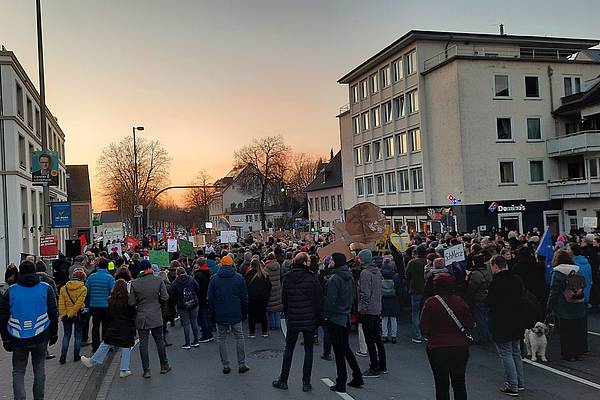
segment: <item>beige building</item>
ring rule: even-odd
[[[315,178],[305,189],[308,202],[309,220],[310,226],[316,229],[327,228],[334,228],[334,223],[344,221],[343,190],[342,167],[341,150],[326,164],[318,171]]]
[[[559,116],[556,112],[567,97],[586,90],[600,74],[600,61],[579,56],[598,44],[597,40],[422,31],[411,31],[342,77],[338,83],[348,84],[349,104],[339,115],[343,168],[345,210],[360,201],[370,201],[381,206],[396,229],[406,225],[410,231],[441,230],[440,216],[449,211],[454,217],[441,218],[447,227],[461,231],[507,229],[525,230],[550,226],[556,231],[568,231],[582,226],[583,216],[596,213],[593,208],[567,202],[556,194],[555,181],[564,179],[568,163],[550,151],[555,138],[587,128]],[[599,195],[590,191],[576,196],[593,204],[600,203]],[[597,141],[600,132],[584,134]],[[577,147],[576,140],[570,140],[567,146]],[[587,148],[590,155],[599,149]]]

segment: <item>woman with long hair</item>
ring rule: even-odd
[[[129,296],[127,282],[123,279],[118,279],[115,284],[109,298],[109,305],[107,315],[107,327],[105,336],[98,349],[91,358],[81,356],[81,361],[86,367],[91,368],[96,365],[101,365],[104,361],[108,353],[111,346],[122,348],[121,349],[120,378],[124,378],[131,375],[130,367],[131,349],[135,343],[136,330],[135,325],[135,307],[127,305]]]
[[[80,313],[81,309],[85,307],[85,300],[87,293],[87,289],[84,284],[86,277],[85,271],[77,267],[73,272],[70,280],[61,288],[59,296],[59,316],[62,320],[64,332],[61,351],[61,355],[59,360],[60,364],[65,364],[70,341],[74,330],[74,362],[81,360],[80,353],[82,338],[82,318]]]
[[[271,283],[269,277],[264,268],[263,264],[257,259],[252,259],[250,266],[246,272],[245,279],[248,291],[248,315],[249,337],[254,339],[255,335],[255,329],[256,323],[261,323],[262,337],[268,337],[268,332],[266,308],[269,300],[271,288]]]

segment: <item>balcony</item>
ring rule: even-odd
[[[588,179],[583,178],[577,179],[555,181],[548,181],[548,187],[551,199],[562,199],[581,198],[600,197],[600,178]]]
[[[582,131],[567,135],[548,139],[546,142],[548,157],[557,157],[575,155],[591,152],[600,152],[600,131],[596,130],[589,130],[587,131]]]

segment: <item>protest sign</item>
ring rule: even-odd
[[[235,231],[221,231],[221,235],[220,237],[221,243],[233,243],[237,242],[237,232]]]
[[[346,230],[349,234],[352,242],[358,242],[366,244],[374,242],[381,238],[384,235],[386,227],[386,220],[385,216],[380,208],[372,203],[368,202],[364,202],[355,205],[348,211],[345,226]]]
[[[58,241],[57,236],[53,235],[45,235],[40,237],[40,257],[58,257]]]
[[[177,252],[177,239],[168,239],[167,244],[167,250],[170,254],[171,253]]]
[[[106,246],[108,250],[109,253],[111,253],[115,252],[119,254],[122,252],[122,243],[118,242],[114,242],[114,243],[109,244]]]
[[[195,255],[192,242],[186,240],[180,239],[179,242],[179,246],[181,255],[188,257],[193,258]]]
[[[585,232],[592,232],[596,227],[597,229],[597,217],[583,217],[583,227]]]
[[[458,245],[454,246],[444,250],[445,265],[449,265],[454,262],[465,261],[465,253],[463,243]]]
[[[193,239],[194,247],[202,247],[206,245],[206,239],[205,235],[201,234],[196,234]]]
[[[164,267],[169,265],[169,253],[163,250],[150,250],[149,253],[149,259],[151,263],[152,264],[156,264],[161,267]]]
[[[317,252],[321,260],[325,257],[334,253],[341,253],[345,255],[348,260],[353,258],[353,256],[348,245],[344,240],[339,239],[334,242],[324,247],[318,249]]]

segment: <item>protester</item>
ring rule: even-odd
[[[197,262],[199,267],[194,272],[194,278],[199,286],[199,291],[198,298],[199,302],[198,315],[198,325],[201,330],[202,335],[199,341],[201,343],[205,343],[213,341],[214,339],[209,323],[209,312],[207,296],[209,282],[210,280],[210,272],[204,258],[200,257]]]
[[[489,309],[486,303],[488,294],[489,287],[493,279],[493,275],[490,266],[485,261],[485,255],[478,254],[472,257],[473,262],[473,266],[468,276],[466,292],[466,299],[471,308],[472,312],[477,324],[474,334],[476,343],[486,345],[491,341],[491,334],[489,330]]]
[[[82,330],[81,309],[85,307],[85,299],[87,295],[87,289],[84,284],[86,279],[86,275],[83,269],[77,269],[71,273],[71,280],[62,287],[60,291],[58,306],[59,316],[62,320],[64,333],[62,342],[61,355],[59,360],[60,364],[65,364],[71,336],[74,334],[74,361],[77,362],[81,359],[80,354]]]
[[[266,309],[268,318],[268,325],[269,329],[280,329],[280,314],[283,310],[281,289],[282,277],[280,262],[276,261],[274,253],[269,253],[265,266],[265,269],[269,277],[271,285],[270,295]]]
[[[169,342],[167,337],[168,331],[167,326],[169,321],[173,321],[176,315],[176,304],[170,296],[169,299],[160,301],[161,309],[161,314],[163,322],[163,332],[165,347],[169,347],[173,344]],[[167,276],[167,272],[163,270],[159,272],[159,276],[165,284],[166,290],[167,288],[167,293],[171,293],[171,287],[172,285]]]
[[[198,310],[200,290],[197,282],[187,274],[185,269],[181,266],[176,269],[177,279],[173,282],[169,296],[176,304],[178,312],[181,318],[181,322],[183,327],[185,342],[181,349],[189,350],[193,347],[199,347],[198,324],[197,326],[198,316]],[[193,334],[193,341],[190,342],[190,329]]]
[[[579,274],[585,278],[586,285],[584,289],[584,301],[586,308],[590,301],[590,297],[592,285],[592,268],[589,261],[583,254],[582,247],[575,243],[569,243],[567,249],[573,257],[574,264],[579,267]]]
[[[548,295],[548,287],[545,278],[545,267],[544,263],[538,262],[535,257],[534,251],[529,246],[523,246],[518,249],[516,262],[512,270],[515,274],[519,276],[523,282],[525,288],[534,295],[541,304],[546,304]]]
[[[423,301],[423,295],[425,282],[424,280],[425,266],[427,263],[426,254],[427,256],[427,247],[423,244],[417,247],[416,252],[416,257],[408,262],[406,269],[406,279],[411,300],[411,304],[412,322],[414,331],[413,342],[418,344],[422,343],[422,336],[420,330],[420,314]]]
[[[321,288],[323,294],[323,298],[322,303],[324,302],[326,295],[327,288],[327,284],[329,280],[334,274],[335,270],[330,264],[332,260],[331,256],[328,256],[324,264],[324,268],[319,271],[318,278]],[[323,350],[321,358],[328,361],[334,360],[331,354],[332,346],[331,339],[326,324],[321,324],[323,331]],[[323,308],[323,304],[321,304],[321,308]]]
[[[269,301],[271,289],[271,282],[261,262],[257,259],[253,259],[248,270],[246,271],[245,280],[247,286],[248,296],[248,318],[249,338],[255,338],[255,329],[256,323],[260,323],[263,337],[268,337],[268,327],[266,309]]]
[[[115,281],[114,277],[107,272],[108,260],[101,257],[98,261],[98,271],[90,276],[86,282],[86,287],[88,292],[90,312],[92,320],[92,353],[97,350],[101,341],[100,330],[102,327],[102,339],[106,331],[105,322],[107,317],[108,303],[108,299],[114,285]]]
[[[402,284],[402,278],[395,265],[395,260],[388,256],[384,256],[383,260],[383,264],[381,268],[382,280],[382,328],[383,344],[391,341],[392,345],[397,343],[398,324],[397,320],[401,312]]]

